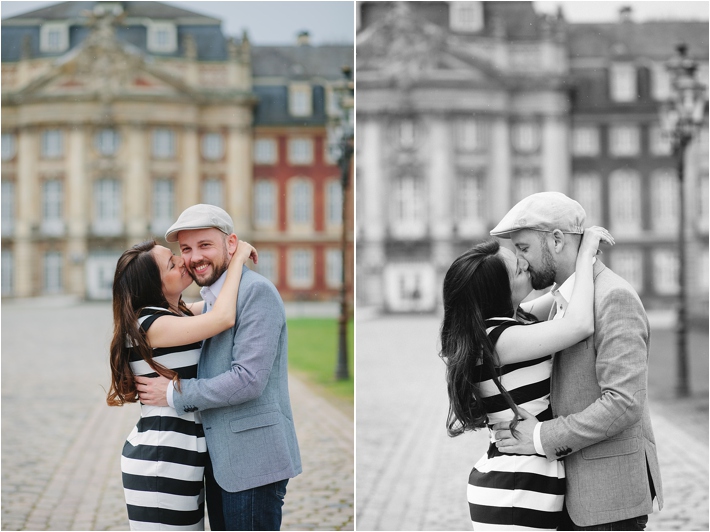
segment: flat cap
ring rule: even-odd
[[[211,228],[215,228],[228,235],[234,232],[232,219],[227,212],[217,206],[206,204],[198,204],[187,208],[181,214],[178,219],[166,232],[165,236],[166,242],[177,242],[177,236],[179,231]]]
[[[511,233],[525,229],[548,232],[558,229],[564,233],[582,234],[584,230],[584,225],[586,214],[581,205],[576,201],[559,192],[541,192],[529,196],[520,201],[508,212],[494,229],[490,231],[490,235],[502,238],[510,238]]]

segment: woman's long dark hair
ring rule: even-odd
[[[138,325],[138,319],[142,308],[151,306],[169,309],[169,304],[162,291],[162,281],[159,268],[151,252],[156,245],[156,241],[147,241],[136,245],[124,252],[118,261],[113,284],[113,301],[114,331],[110,349],[110,362],[112,378],[107,400],[107,405],[116,406],[136,402],[138,398],[134,378],[129,362],[130,353],[135,350],[156,373],[170,379],[176,379],[177,373],[154,361],[152,349],[148,342],[146,335]],[[178,310],[189,315],[193,315],[180,297]]]
[[[500,382],[499,361],[493,345],[486,332],[485,320],[497,317],[513,317],[514,311],[511,300],[511,288],[507,269],[504,261],[498,254],[500,247],[499,241],[491,240],[482,243],[465,252],[453,262],[446,274],[443,287],[444,318],[440,329],[441,345],[441,357],[446,364],[446,378],[450,404],[447,421],[448,436],[454,437],[462,434],[466,431],[486,427],[487,414],[483,406],[477,377],[483,372],[493,375],[493,380],[508,405],[516,415],[510,425],[512,431],[517,424],[518,408]]]

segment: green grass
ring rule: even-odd
[[[341,381],[335,379],[338,352],[338,319],[296,318],[287,320],[289,349],[288,355],[290,368],[327,393],[353,402],[354,393],[353,364],[354,359],[353,338],[353,323],[351,319],[348,324],[348,353],[349,379]]]

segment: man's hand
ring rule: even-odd
[[[529,455],[536,454],[533,439],[534,428],[538,422],[537,418],[522,408],[518,407],[522,419],[515,428],[518,438],[514,437],[509,429],[509,422],[503,422],[495,424],[492,428],[495,430],[496,446],[503,453],[508,453]]]
[[[154,378],[142,377],[135,377],[136,386],[139,394],[140,401],[144,404],[154,406],[169,406],[166,396],[166,391],[170,380],[162,376],[158,376]]]

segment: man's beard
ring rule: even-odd
[[[229,262],[229,255],[225,246],[223,258],[221,264],[217,265],[213,262],[204,260],[190,266],[188,272],[198,286],[211,286],[227,270]],[[207,277],[200,280],[192,270],[196,267],[206,263],[212,265],[212,273]]]
[[[551,286],[554,282],[556,274],[556,267],[552,255],[546,245],[542,245],[542,264],[540,270],[532,270],[528,267],[532,287],[536,290],[540,290]]]

